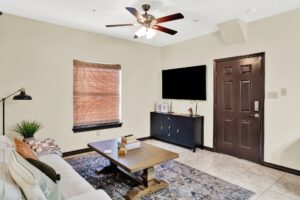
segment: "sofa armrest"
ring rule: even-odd
[[[112,200],[107,194],[105,191],[101,190],[96,190],[94,191],[89,192],[70,198],[66,199],[68,200]]]

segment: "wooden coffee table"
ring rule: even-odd
[[[180,156],[176,153],[153,146],[144,142],[141,142],[141,148],[128,151],[128,153],[124,156],[118,156],[118,139],[108,140],[91,143],[88,144],[88,146],[106,158],[110,161],[111,165],[105,168],[104,171],[116,171],[117,169],[125,173],[130,177],[139,183],[139,186],[135,187],[127,193],[126,198],[131,200],[135,200],[154,192],[168,187],[168,183],[162,180],[156,179],[154,173],[154,166],[156,165],[179,157]],[[134,176],[133,172],[134,173],[143,169],[143,174],[139,177]],[[112,150],[112,152],[108,154],[104,153],[105,150]]]

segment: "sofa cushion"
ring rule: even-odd
[[[72,169],[68,170],[70,171],[66,171],[62,174],[61,175],[61,179],[57,184],[65,197],[66,198],[74,197],[75,196],[88,192],[94,191],[95,189],[84,179],[75,171]]]
[[[63,200],[64,198],[58,189],[57,185],[39,170],[33,166],[13,150],[12,150],[10,155],[9,166],[9,170],[13,178],[21,188],[25,195],[28,200]]]
[[[2,165],[2,167],[0,163],[0,199],[7,200],[20,200],[25,199],[19,187],[14,181],[11,176],[8,170],[7,165]]]
[[[24,158],[30,158],[38,160],[38,158],[26,143],[25,144],[22,140],[15,138],[14,140],[16,147],[16,151]]]
[[[68,170],[73,169],[62,157],[56,154],[49,154],[47,155],[39,156],[39,160],[45,163],[54,168],[56,172],[62,175],[64,171],[70,171]]]
[[[11,147],[12,145],[10,141],[7,144],[3,137],[4,136],[0,137],[0,199],[3,200],[21,200],[25,199],[19,187],[14,181],[9,172],[7,163],[8,161],[7,157],[9,156],[9,152],[11,151]]]
[[[75,197],[73,197],[66,200],[111,200],[111,199],[107,194],[105,191],[101,190],[94,190],[94,191],[82,194]]]
[[[30,158],[25,159],[31,164],[37,168],[50,178],[52,181],[56,183],[57,180],[60,180],[60,175],[56,173],[56,171],[50,166],[45,163],[41,162],[41,161]]]
[[[49,155],[44,155],[39,157],[40,160],[53,167],[56,171],[58,173],[61,175],[61,179],[57,184],[65,198],[70,198],[85,193],[95,191],[95,189],[83,178],[61,157],[57,155],[53,154],[47,154]]]
[[[5,136],[0,136],[0,151],[1,149],[0,156],[0,164],[3,163],[8,163],[8,158],[7,151],[8,153],[9,149],[12,149],[13,147],[13,145],[9,138],[8,138]]]
[[[0,146],[5,147],[13,147],[13,145],[9,138],[5,136],[2,136],[1,134],[0,139]]]

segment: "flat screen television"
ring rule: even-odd
[[[196,100],[206,100],[206,64],[201,66],[196,66],[183,68],[164,70],[162,72],[162,95],[163,99],[173,99]]]

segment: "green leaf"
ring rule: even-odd
[[[25,138],[33,137],[36,132],[43,128],[42,124],[40,122],[34,121],[27,121],[23,120],[14,127],[13,131],[14,131],[19,134]]]

